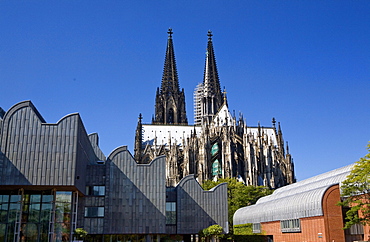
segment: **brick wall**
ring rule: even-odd
[[[264,234],[269,235],[273,235],[273,240],[280,242],[309,242],[313,241],[326,242],[330,242],[325,239],[325,235],[324,216],[315,216],[317,217],[303,218],[300,220],[301,224],[301,232],[297,233],[282,233],[280,227],[280,221],[270,222],[266,223],[262,223],[262,230]],[[322,233],[322,238],[318,238],[318,233]]]
[[[318,216],[300,219],[301,225],[301,232],[293,233],[282,233],[280,227],[280,221],[261,223],[263,233],[266,235],[273,235],[273,240],[280,242],[309,242],[313,241],[324,242],[341,242],[345,241],[345,237],[343,227],[343,220],[341,207],[335,204],[340,200],[339,186],[336,185],[329,188],[325,193],[323,199],[323,208],[324,216]]]
[[[340,192],[339,185],[336,185],[329,188],[325,193],[323,199],[323,204],[324,218],[326,226],[326,235],[327,241],[345,241],[345,236],[343,228],[343,222],[342,207],[336,205],[340,200]]]

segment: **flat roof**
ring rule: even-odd
[[[189,138],[195,132],[198,137],[202,134],[202,127],[193,125],[168,125],[146,124],[142,124],[142,136],[144,144],[155,145],[163,145],[167,146],[171,143],[173,145],[183,145],[183,140]],[[261,131],[265,136],[273,145],[277,145],[277,139],[275,129],[270,127],[260,127]],[[247,134],[257,138],[259,134],[259,127],[247,127]]]

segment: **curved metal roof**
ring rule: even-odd
[[[317,176],[277,189],[271,195],[260,198],[255,205],[244,207],[236,211],[234,215],[234,225],[250,223],[255,223],[273,221],[299,218],[317,216],[323,215],[322,206],[322,199],[327,189],[336,184],[340,184],[346,177],[349,174],[353,164],[347,166],[321,174]]]

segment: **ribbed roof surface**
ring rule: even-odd
[[[336,184],[340,184],[346,177],[349,174],[353,164],[330,171],[308,179],[280,188],[276,190],[271,195],[260,198],[255,205],[245,207],[236,211],[234,215],[234,225],[250,223],[255,223],[290,219],[308,217],[323,215],[322,206],[322,199],[325,192],[328,188]]]

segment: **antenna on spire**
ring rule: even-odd
[[[172,28],[169,28],[167,34],[168,32],[168,38],[171,39],[172,38],[172,34],[173,34]]]
[[[208,41],[212,41],[212,37],[213,35],[211,30],[208,30],[208,35],[207,33],[208,39]]]

